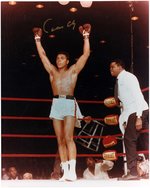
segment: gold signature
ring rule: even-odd
[[[76,25],[76,24],[75,20],[69,20],[66,24],[62,25],[58,25],[54,27],[52,24],[53,19],[52,18],[48,18],[50,19],[45,20],[43,24],[43,31],[46,33],[54,32],[59,30],[63,30],[65,28],[69,28],[73,30],[75,29]],[[45,28],[50,28],[48,29]]]

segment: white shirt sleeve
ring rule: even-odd
[[[124,70],[118,75],[118,96],[123,105],[122,113],[120,114],[124,114],[124,121],[126,121],[129,115],[133,113],[136,113],[137,116],[141,116],[143,111],[148,109],[148,105],[146,101],[145,100],[140,87],[139,82],[135,75],[134,75],[131,73]]]
[[[91,179],[91,175],[88,169],[88,168],[84,170],[83,174],[83,178],[86,179]]]
[[[106,164],[108,167],[107,171],[111,170],[113,168],[114,164],[114,162],[106,160],[103,160],[102,166],[104,164]]]
[[[142,113],[143,109],[142,111],[143,102],[144,98],[140,88],[139,82],[138,79],[133,75],[131,73],[129,77],[126,77],[127,86],[128,90],[127,92],[130,91],[131,93],[131,97],[133,97],[136,107],[136,115],[138,116],[142,116]]]

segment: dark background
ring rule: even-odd
[[[79,2],[71,2],[64,7],[57,2],[42,2],[44,9],[36,9],[35,5],[40,2],[17,2],[16,6],[11,6],[6,2],[1,2],[1,67],[2,73],[1,77],[2,83],[1,90],[2,97],[37,98],[51,99],[53,95],[49,81],[48,75],[42,65],[36,50],[32,29],[34,26],[42,28],[48,19],[53,19],[46,24],[45,28],[48,33],[43,32],[42,44],[46,52],[52,63],[55,63],[55,58],[58,51],[63,50],[68,51],[70,55],[70,64],[75,63],[77,58],[82,54],[83,40],[81,35],[78,30],[79,26],[85,23],[91,23],[92,29],[90,38],[91,50],[91,54],[85,67],[79,75],[77,84],[75,94],[77,100],[92,100],[103,101],[105,98],[113,95],[113,91],[115,79],[110,76],[109,67],[110,60],[117,57],[123,59],[126,65],[126,69],[130,71],[131,67],[131,13],[139,17],[138,21],[132,21],[133,31],[133,70],[139,81],[142,89],[148,87],[149,67],[148,25],[149,11],[148,1],[137,1],[132,3],[133,12],[128,1],[120,2],[99,2],[92,3],[91,8],[82,8]],[[2,153],[57,153],[57,145],[56,140],[48,139],[2,138]],[[22,102],[2,101],[2,116],[18,116],[49,117],[51,102]],[[29,134],[54,135],[54,133],[51,121],[7,120],[2,120],[2,134]],[[47,178],[52,170],[54,159],[46,158],[35,159],[23,158],[2,158],[2,167],[8,167],[14,164],[21,173],[27,170],[33,172],[38,177],[43,176],[42,172]],[[102,104],[85,104],[79,103],[80,108],[83,115],[90,115],[95,118],[102,118],[107,115],[120,112],[116,108],[108,109]],[[123,171],[122,157],[119,160],[115,162],[115,166],[112,172],[111,176],[119,176]],[[118,126],[112,127],[105,125],[103,135],[114,134],[120,133]],[[100,144],[99,152],[93,152],[77,144],[78,153],[101,153],[106,149]],[[85,167],[84,158],[78,158],[77,169]],[[122,145],[119,140],[118,146],[110,149],[115,149],[119,152],[122,152]],[[70,7],[75,7],[79,10],[74,13],[69,12]],[[51,29],[59,26],[63,26],[63,28],[52,32]],[[71,21],[75,22],[75,27],[66,25]],[[144,92],[145,99],[148,101],[148,92]],[[49,34],[55,34],[56,38],[49,38]],[[104,39],[107,43],[99,43]],[[76,129],[76,134],[81,130]]]

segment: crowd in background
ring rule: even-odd
[[[19,166],[10,166],[6,168],[3,165],[2,169],[1,178],[3,180],[27,180],[50,179],[57,180],[62,176],[62,172],[60,166],[60,162],[59,158],[55,158],[55,161],[51,160],[53,166],[51,169],[50,165],[48,169],[48,164],[45,159],[44,161],[46,162],[41,162],[39,166],[39,161],[35,159],[30,159],[29,162],[34,164],[29,164],[23,169]],[[115,166],[115,162],[90,157],[84,159],[80,162],[84,165],[80,165],[77,167],[77,171],[78,179],[85,178],[83,179],[94,180],[103,180],[116,179],[117,181],[117,177],[111,173],[111,172]],[[149,160],[145,159],[144,155],[140,155],[138,158],[138,172],[140,177],[146,179],[150,178],[149,177]],[[47,164],[47,170],[45,170],[46,168],[45,168]],[[118,167],[118,171],[120,172],[120,170]]]

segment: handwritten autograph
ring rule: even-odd
[[[52,23],[53,19],[52,18],[48,18],[50,19],[45,20],[43,24],[43,31],[46,33],[54,32],[60,30],[62,30],[66,28],[70,28],[70,29],[74,30],[76,26],[76,24],[75,20],[69,20],[66,24],[62,25],[58,25],[54,27]],[[47,29],[48,28],[50,29]]]

